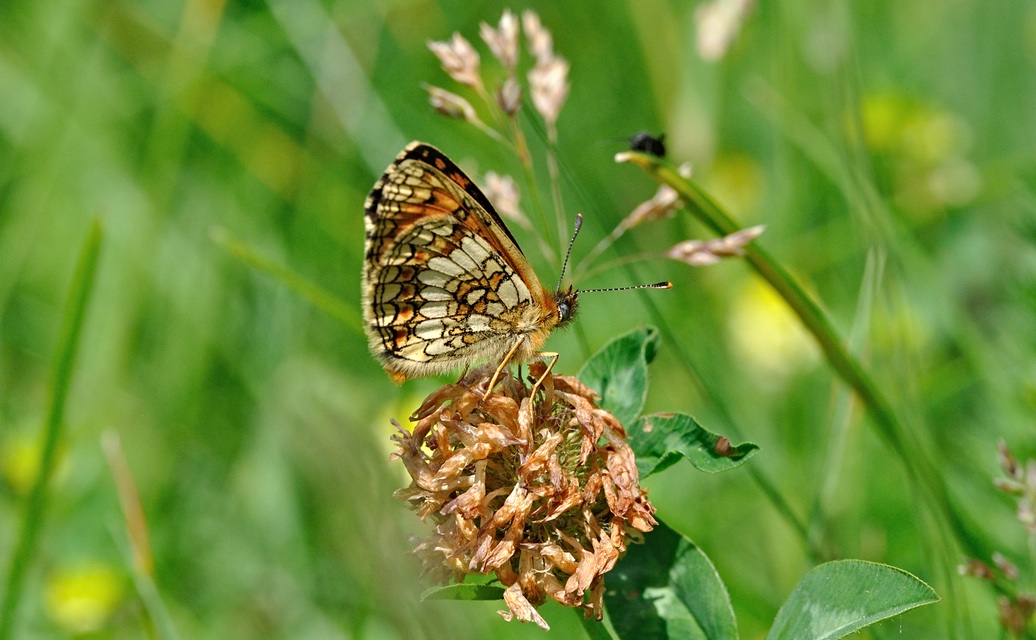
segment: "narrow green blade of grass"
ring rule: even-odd
[[[225,229],[218,227],[212,230],[210,235],[217,244],[237,259],[277,280],[321,310],[349,327],[362,327],[362,320],[354,305],[345,303],[338,297],[286,267],[276,263],[260,254],[243,242],[234,237]]]
[[[86,311],[95,279],[102,236],[102,224],[95,218],[89,229],[78,258],[65,308],[53,366],[53,379],[38,473],[24,507],[24,513],[18,538],[13,550],[2,603],[0,607],[0,640],[12,637],[18,606],[27,572],[35,554],[46,511],[50,480],[52,476],[64,422],[64,410],[70,386]]]

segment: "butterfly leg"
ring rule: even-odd
[[[542,384],[545,379],[551,372],[553,367],[559,358],[560,353],[554,352],[542,352],[536,355],[541,357],[548,358],[550,361],[544,373],[537,379],[532,388],[530,394],[530,398],[534,398],[537,390]]]
[[[504,357],[494,373],[488,385],[485,393],[487,395],[491,392],[497,381],[498,381],[503,370],[508,364],[525,340],[525,336],[520,336]]]

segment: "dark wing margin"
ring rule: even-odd
[[[419,141],[415,141],[410,143],[396,159],[395,165],[407,159],[417,159],[434,167],[459,186],[483,208],[490,216],[492,220],[504,233],[517,248],[522,251],[519,244],[500,217],[492,204],[472,180],[451,160],[442,152],[433,146]]]

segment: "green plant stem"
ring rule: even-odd
[[[548,172],[554,209],[554,215],[558,231],[559,251],[563,247],[562,243],[568,235],[567,228],[567,218],[561,193],[559,172],[557,156],[557,145],[558,139],[556,127],[551,122],[547,126],[548,139],[547,152],[546,152]]]
[[[78,258],[64,312],[53,365],[53,379],[38,472],[24,507],[24,513],[18,538],[13,550],[2,604],[0,608],[0,640],[11,638],[15,626],[17,610],[27,572],[37,549],[48,502],[50,481],[53,474],[64,425],[64,413],[87,306],[94,283],[102,234],[101,224],[96,218],[89,228]]]
[[[978,541],[958,514],[945,486],[924,449],[914,446],[888,401],[856,358],[852,356],[822,309],[805,292],[784,268],[755,242],[745,247],[746,260],[786,302],[814,337],[834,370],[856,393],[869,412],[881,436],[902,461],[910,477],[918,482],[965,548],[976,557],[985,557]],[[728,235],[742,228],[694,183],[680,175],[669,162],[644,154],[631,152],[625,155],[627,160],[639,166],[656,180],[671,187],[677,191],[692,214],[719,235]]]
[[[352,328],[361,327],[363,322],[354,305],[347,305],[338,297],[290,269],[263,256],[243,242],[234,237],[226,230],[220,227],[214,227],[209,236],[221,247],[240,261],[276,279],[318,308],[339,321],[345,326]]]
[[[511,130],[515,148],[522,168],[526,190],[533,204],[533,208],[538,216],[543,234],[546,238],[545,247],[551,251],[546,257],[548,261],[560,263],[553,249],[560,242],[549,236],[548,230],[552,228],[548,221],[545,208],[536,187],[535,174],[527,142],[519,124],[516,120],[512,120]]]

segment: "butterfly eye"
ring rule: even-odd
[[[569,317],[570,313],[570,305],[566,302],[560,302],[558,305],[558,317],[559,322],[564,322]]]

